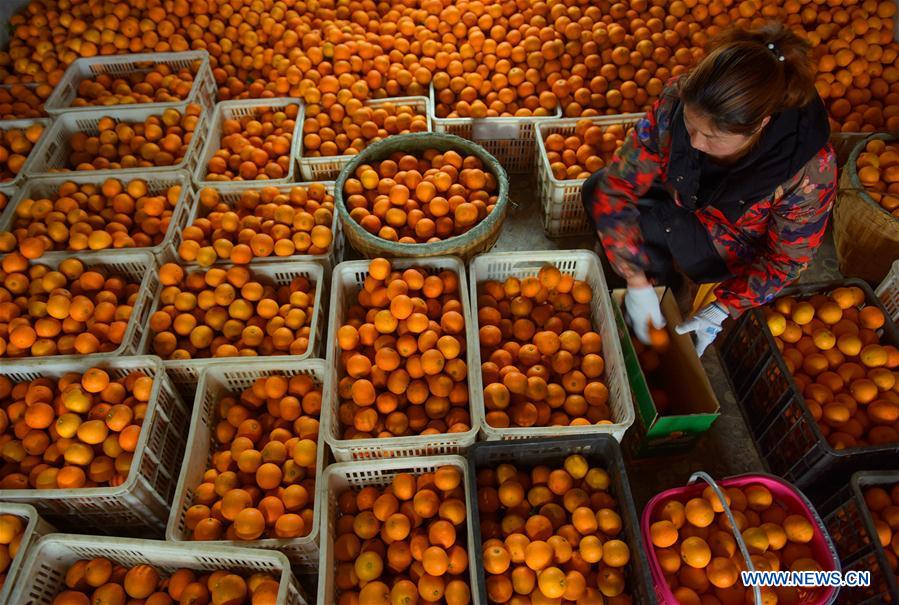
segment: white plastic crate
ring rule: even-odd
[[[471,605],[481,605],[477,588],[478,577],[473,550],[478,545],[478,539],[474,534],[472,518],[478,512],[471,508],[476,499],[470,492],[470,486],[474,484],[468,480],[468,464],[464,457],[453,455],[440,456],[418,457],[390,460],[370,460],[366,464],[352,463],[342,463],[329,465],[317,487],[322,492],[321,501],[326,508],[321,525],[321,553],[318,577],[318,605],[332,605],[338,602],[334,576],[337,566],[333,551],[338,515],[338,496],[346,490],[371,486],[382,488],[389,486],[395,476],[401,473],[408,473],[415,476],[434,471],[442,466],[453,466],[460,470],[465,492],[466,516],[465,530],[466,534],[464,543],[469,556],[468,570],[471,593]],[[457,543],[462,543],[457,537]]]
[[[563,426],[494,428],[486,422],[483,395],[484,386],[481,371],[480,347],[473,346],[470,355],[472,366],[477,369],[474,374],[474,396],[481,422],[481,435],[485,440],[513,439],[606,433],[620,442],[636,417],[608,289],[597,254],[584,250],[561,251],[541,251],[490,253],[477,256],[470,263],[470,292],[474,321],[467,326],[469,343],[478,343],[479,327],[477,313],[478,284],[488,280],[504,281],[508,277],[536,276],[540,268],[547,264],[555,266],[563,273],[571,274],[575,279],[585,281],[593,290],[591,322],[602,339],[602,356],[605,361],[604,382],[609,390],[609,406],[614,423],[579,426]]]
[[[548,237],[553,238],[591,233],[594,229],[586,214],[582,202],[581,189],[586,179],[571,179],[559,180],[553,175],[545,146],[545,137],[551,134],[573,135],[577,123],[585,119],[601,127],[616,125],[624,125],[626,130],[645,115],[640,113],[628,114],[582,118],[566,118],[541,121],[536,130],[538,195],[543,209],[544,219],[544,231]]]
[[[281,359],[301,360],[316,357],[318,349],[323,338],[324,322],[321,318],[324,283],[324,270],[321,264],[308,261],[285,261],[280,263],[252,264],[248,266],[255,277],[277,285],[288,285],[295,277],[306,277],[314,284],[315,292],[308,348],[302,355],[288,355],[266,356],[264,358],[275,362]],[[228,357],[220,358],[200,358],[184,360],[163,360],[164,369],[181,395],[191,397],[198,384],[200,373],[206,368],[225,361],[232,362],[238,358]],[[148,355],[156,355],[152,350],[153,331],[147,328],[138,349]],[[147,319],[159,306],[162,287],[157,287],[154,291],[148,307]],[[207,270],[197,265],[185,265],[185,271]],[[233,264],[216,265],[227,269]]]
[[[69,567],[79,560],[103,557],[117,564],[129,567],[147,564],[168,575],[181,568],[187,568],[201,572],[223,570],[236,572],[246,576],[256,573],[271,573],[280,583],[277,601],[279,605],[308,605],[284,555],[276,552],[214,545],[208,545],[200,549],[188,544],[180,544],[151,540],[59,534],[55,534],[41,539],[30,552],[9,605],[51,605],[56,595],[65,589],[65,574]]]
[[[319,255],[294,255],[283,257],[272,255],[268,257],[255,257],[251,260],[254,266],[258,263],[267,263],[291,261],[313,261],[321,263],[326,271],[333,269],[343,258],[345,242],[342,236],[342,224],[339,220],[335,205],[331,227],[333,239],[328,253]],[[244,181],[242,182],[223,182],[208,186],[219,193],[221,201],[233,207],[238,201],[243,193],[247,191],[258,190],[268,187],[274,187],[281,193],[289,193],[293,187],[308,187],[314,183],[304,182],[280,185],[271,185],[264,181]],[[182,242],[182,233],[183,227],[191,225],[198,219],[208,216],[208,211],[195,200],[191,207],[190,214],[181,229],[176,233],[173,248],[176,258],[178,248]],[[335,196],[335,185],[333,181],[318,183],[325,186],[326,192],[331,195]],[[217,261],[217,263],[225,263],[229,261]]]
[[[0,121],[0,131],[5,131],[15,129],[25,129],[34,124],[43,124],[44,129],[38,141],[33,145],[32,149],[17,175],[11,179],[6,181],[0,182],[0,186],[4,192],[8,192],[21,185],[25,178],[26,173],[30,170],[37,152],[41,144],[47,137],[53,120],[46,118],[32,119],[6,120]]]
[[[321,430],[336,460],[341,462],[376,459],[463,453],[476,439],[483,406],[475,403],[481,392],[474,389],[475,377],[480,375],[480,364],[475,362],[476,340],[472,341],[469,331],[475,320],[466,294],[467,286],[464,264],[454,256],[413,259],[391,259],[392,268],[402,270],[413,267],[423,268],[433,275],[445,270],[455,271],[459,279],[459,297],[463,309],[466,343],[465,359],[468,371],[469,411],[472,429],[463,433],[447,433],[386,438],[342,439],[338,416],[340,400],[337,390],[340,377],[337,368],[340,350],[335,333],[345,321],[346,313],[363,285],[370,261],[347,261],[338,265],[332,274],[331,293],[329,312],[329,338],[326,351],[328,370],[331,374],[329,385],[330,392],[323,397]]]
[[[890,270],[884,279],[878,287],[875,293],[882,303],[888,314],[895,323],[899,323],[899,260],[895,260],[892,265]]]
[[[299,154],[299,140],[302,136],[302,124],[304,116],[304,105],[301,99],[284,97],[219,102],[215,107],[209,126],[209,131],[192,174],[194,181],[198,188],[224,183],[262,183],[270,185],[287,184],[297,180],[298,170],[296,165]],[[284,178],[247,181],[239,180],[226,181],[220,180],[206,180],[208,162],[221,146],[222,130],[222,122],[226,119],[238,119],[248,116],[255,116],[259,110],[271,109],[277,111],[291,105],[299,105],[289,152],[290,163],[288,171]]]
[[[302,137],[299,144],[299,162],[303,180],[311,181],[333,181],[353,156],[349,155],[326,156],[322,157],[304,156],[302,148]],[[420,114],[425,116],[427,120],[427,132],[432,132],[432,121],[428,98],[423,96],[411,96],[409,97],[395,97],[369,100],[364,103],[369,107],[378,108],[390,103],[398,105],[409,105]]]
[[[196,204],[196,194],[193,192],[189,174],[180,170],[157,174],[145,179],[148,195],[164,195],[169,188],[177,185],[181,185],[181,194],[173,209],[168,230],[161,242],[155,246],[144,248],[129,248],[129,250],[139,250],[151,253],[157,262],[163,263],[177,258],[177,250],[175,242],[175,233],[179,234],[184,227],[189,213]],[[16,210],[23,199],[49,199],[54,201],[58,199],[57,191],[62,184],[69,182],[100,185],[110,177],[106,176],[98,176],[89,171],[65,174],[46,178],[29,180],[19,190],[15,197],[10,200],[7,207],[9,211],[0,215],[0,231],[12,231],[16,226]],[[88,249],[76,252],[66,251],[57,251],[69,255],[75,254],[84,261],[89,263],[95,252]],[[125,184],[142,177],[132,176],[121,180]]]
[[[215,104],[217,89],[210,65],[209,54],[203,49],[183,52],[129,54],[80,58],[71,63],[45,103],[44,109],[52,118],[64,113],[75,113],[88,111],[103,107],[126,109],[146,107],[148,103],[123,104],[111,106],[97,105],[73,107],[72,103],[78,97],[78,88],[83,81],[100,75],[107,74],[113,77],[126,77],[134,73],[145,73],[151,71],[156,65],[166,65],[176,72],[186,67],[194,73],[194,83],[187,97],[181,101],[152,103],[155,109],[175,108],[185,101],[198,103],[211,112]]]
[[[16,583],[17,575],[27,557],[27,553],[33,542],[56,530],[51,525],[41,518],[35,508],[27,504],[5,503],[0,501],[0,515],[13,515],[24,520],[25,526],[17,553],[6,570],[6,580],[0,588],[0,603],[7,603]]]
[[[430,90],[430,108],[434,132],[452,134],[476,142],[496,158],[509,173],[530,173],[534,168],[534,146],[533,142],[535,127],[544,121],[561,117],[561,107],[557,108],[554,116],[538,117],[495,117],[479,119],[471,118],[440,118],[436,114],[435,92],[432,84]]]
[[[132,249],[113,249],[93,252],[84,261],[85,268],[104,267],[112,274],[124,278],[133,283],[141,285],[127,326],[121,344],[113,351],[88,355],[88,358],[100,358],[112,355],[132,355],[137,354],[151,310],[149,305],[152,296],[159,284],[155,260],[148,251]],[[60,263],[69,258],[81,258],[70,252],[62,251],[47,253],[33,262],[57,269]],[[0,356],[0,361],[20,362],[24,361],[35,362],[42,359],[53,360],[70,357],[83,359],[84,355],[73,354],[69,356],[27,357],[10,357]]]
[[[175,542],[192,540],[185,526],[185,514],[193,503],[195,489],[202,481],[203,475],[210,464],[217,421],[215,411],[217,403],[224,397],[251,387],[257,379],[279,374],[289,377],[309,374],[321,388],[324,396],[327,373],[324,359],[311,359],[296,361],[290,358],[280,357],[275,360],[261,358],[253,359],[229,360],[205,368],[201,374],[196,395],[184,459],[166,531],[166,539]],[[320,491],[316,489],[313,498],[313,523],[309,534],[301,538],[291,539],[268,538],[251,541],[213,541],[193,542],[196,548],[205,548],[208,544],[277,550],[285,554],[294,566],[308,572],[316,571],[319,564]],[[317,451],[316,482],[321,481],[324,466],[325,452],[324,442],[320,437]]]
[[[0,222],[4,222],[8,213],[10,213],[13,200],[18,192],[18,187],[14,186],[8,186],[0,185],[0,194],[5,195],[7,199],[7,204],[0,212]]]
[[[148,531],[160,533],[164,530],[179,471],[188,424],[188,410],[165,375],[159,358],[150,356],[91,358],[69,356],[64,359],[31,359],[21,362],[11,361],[0,364],[0,373],[15,383],[42,378],[56,379],[68,372],[82,373],[92,367],[100,367],[107,371],[112,379],[121,378],[133,371],[142,371],[154,380],[145,416],[129,474],[123,484],[116,486],[70,489],[34,489],[0,490],[0,501],[30,504],[55,525],[81,531],[87,530],[119,535],[136,534]]]
[[[55,176],[59,174],[76,174],[80,173],[106,177],[125,178],[133,176],[146,178],[174,170],[184,170],[192,174],[206,139],[209,119],[209,113],[205,108],[201,111],[185,155],[179,162],[169,166],[160,166],[82,171],[69,170],[64,168],[70,153],[70,137],[76,133],[81,132],[93,136],[98,134],[98,123],[101,118],[110,117],[118,122],[133,123],[142,123],[150,116],[161,116],[164,110],[153,104],[143,104],[130,109],[124,109],[115,106],[95,108],[79,112],[64,112],[55,118],[49,132],[45,133],[31,155],[25,173],[28,178]],[[190,102],[183,102],[172,107],[183,114]]]

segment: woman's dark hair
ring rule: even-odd
[[[757,29],[729,28],[710,41],[705,58],[681,80],[678,88],[683,102],[713,121],[720,131],[737,134],[750,134],[757,130],[765,117],[791,108],[804,106],[813,100],[817,93],[814,85],[815,67],[810,56],[810,44],[779,23],[770,23]]]

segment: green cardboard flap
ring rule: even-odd
[[[704,432],[711,426],[719,414],[717,413],[697,413],[699,414],[664,416],[658,416],[656,420],[648,434],[650,436],[658,435],[661,436],[668,435],[675,432],[681,432],[689,434],[696,434]]]

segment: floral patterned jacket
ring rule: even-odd
[[[728,215],[710,204],[696,209],[695,214],[706,230],[732,275],[715,289],[716,300],[734,317],[751,308],[765,304],[799,276],[811,261],[824,236],[836,192],[837,168],[835,151],[827,144],[791,178],[777,187],[769,197],[746,206],[739,216]],[[679,194],[668,178],[668,165],[671,148],[671,117],[679,101],[675,86],[669,85],[649,112],[630,131],[596,188],[590,210],[608,258],[619,273],[626,277],[647,267],[648,258],[643,248],[636,203],[657,179],[666,187],[677,205],[684,206]]]

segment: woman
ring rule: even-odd
[[[730,29],[714,40],[706,57],[689,73],[671,82],[650,111],[634,127],[608,167],[592,175],[583,186],[583,200],[614,270],[627,281],[626,311],[639,340],[649,343],[649,323],[661,328],[665,323],[652,285],[672,285],[678,276],[675,265],[696,283],[718,282],[714,301],[676,329],[680,333],[695,332],[697,353],[701,355],[718,333],[724,320],[771,300],[807,267],[823,237],[835,194],[837,170],[834,149],[828,144],[829,126],[826,112],[814,86],[815,69],[809,54],[809,45],[779,23],[754,30]]]

